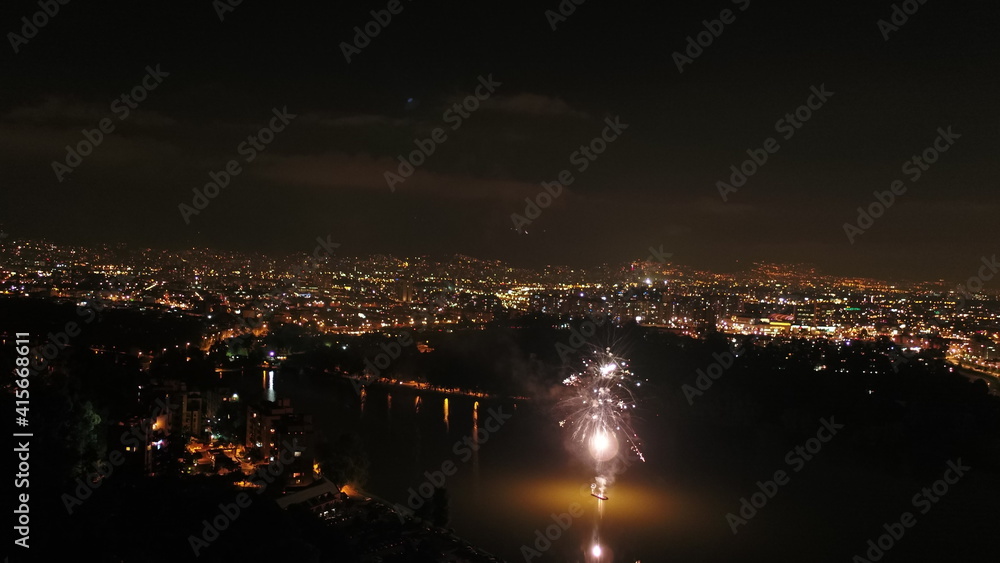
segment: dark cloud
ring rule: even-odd
[[[0,164],[6,189],[0,192],[0,221],[10,234],[77,242],[118,241],[172,247],[191,244],[296,250],[298,243],[332,231],[356,252],[464,253],[529,265],[559,262],[582,265],[641,257],[660,244],[682,262],[721,270],[757,260],[808,261],[835,273],[962,278],[996,240],[998,115],[996,9],[929,2],[886,42],[875,24],[892,6],[753,2],[679,74],[671,55],[730,3],[684,5],[585,3],[553,33],[540,4],[515,2],[497,6],[410,3],[348,64],[338,46],[369,20],[368,7],[335,5],[311,7],[243,3],[221,23],[210,5],[69,5],[18,52],[3,53],[9,86],[0,93]],[[267,124],[272,108],[286,107],[298,116],[191,226],[183,223],[176,207],[234,157],[241,142]],[[951,126],[963,136],[853,245],[842,226],[902,174],[901,165],[933,142],[937,128]],[[725,203],[714,185],[775,131],[775,121],[805,102],[812,86],[825,85],[836,94]],[[51,164],[107,116],[117,126],[64,182],[57,181]],[[512,229],[511,213],[524,213],[525,203],[565,169],[574,181],[522,236]],[[117,120],[110,103],[139,83],[147,65],[159,64],[171,75],[125,120]],[[393,193],[384,176],[438,127],[449,136]],[[446,112],[490,73],[503,85],[455,130],[445,119]],[[617,115],[629,128],[581,172],[571,159]],[[8,2],[3,9],[9,28],[38,8],[31,2]]]

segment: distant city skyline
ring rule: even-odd
[[[314,241],[314,251],[327,245],[336,248],[332,254],[323,253],[315,263],[339,263],[364,262],[371,259],[378,258],[406,263],[415,273],[425,268],[442,266],[467,267],[458,261],[467,261],[496,265],[510,269],[512,274],[521,273],[532,276],[550,275],[555,271],[569,270],[576,275],[592,276],[605,272],[628,276],[627,271],[630,265],[644,265],[645,271],[635,271],[626,283],[631,284],[641,283],[647,272],[658,272],[663,279],[704,275],[745,276],[751,277],[768,275],[775,278],[800,277],[811,282],[861,280],[892,285],[897,284],[900,291],[921,287],[947,293],[962,293],[969,279],[883,277],[858,274],[828,272],[810,262],[773,262],[764,260],[740,262],[735,269],[724,270],[701,267],[673,259],[672,255],[651,247],[648,256],[617,261],[577,265],[556,263],[529,265],[503,259],[459,253],[419,254],[405,255],[379,252],[364,254],[342,251],[337,242],[328,240],[326,245],[316,246],[315,241],[323,242],[320,236]],[[51,239],[23,240],[14,238],[0,239],[0,257],[22,245],[31,248],[40,245],[49,245],[58,249],[74,248],[94,253],[105,247],[112,253],[123,252],[148,258],[152,265],[158,257],[191,252],[224,255],[231,254],[236,258],[281,262],[287,260],[310,259],[307,250],[265,252],[258,250],[238,250],[208,247],[160,248],[124,243],[106,243],[90,245],[60,243]],[[999,291],[989,286],[991,267],[1000,268],[995,256],[990,259],[984,256],[978,265],[983,267],[976,272],[986,272],[974,292],[995,297]],[[119,259],[125,257],[115,254],[101,259]],[[575,283],[583,278],[565,280]],[[4,264],[0,263],[0,272],[4,271]],[[277,271],[273,274],[290,274]],[[368,275],[373,272],[357,272]]]

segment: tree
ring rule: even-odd
[[[332,446],[328,444],[322,444],[319,449],[320,466],[323,474],[329,479],[339,485],[350,484],[360,487],[366,483],[369,475],[370,461],[364,446],[362,438],[356,433],[342,434]]]

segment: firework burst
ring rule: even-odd
[[[582,368],[564,380],[563,384],[574,390],[574,395],[562,402],[569,415],[559,423],[561,427],[572,427],[572,438],[583,445],[599,465],[614,459],[619,455],[622,446],[627,446],[629,450],[641,460],[646,461],[639,447],[638,438],[630,424],[631,412],[637,406],[632,388],[640,384],[629,370],[627,362],[611,353],[610,347],[599,351],[582,361]]]
[[[630,424],[636,401],[633,389],[642,386],[629,369],[627,361],[615,355],[609,347],[602,350],[598,348],[581,360],[581,366],[562,382],[570,392],[570,396],[561,402],[561,410],[568,415],[559,422],[560,426],[570,428],[573,441],[581,445],[594,461],[596,475],[591,485],[591,495],[598,499],[597,514],[590,548],[584,557],[590,562],[602,562],[613,557],[600,542],[600,524],[604,514],[604,501],[608,500],[607,489],[622,466],[616,462],[630,453],[622,451],[627,447],[634,456],[644,462],[637,435]]]

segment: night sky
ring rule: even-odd
[[[389,2],[335,3],[244,2],[219,18],[212,2],[88,2],[70,1],[14,53],[8,32],[21,33],[21,17],[40,11],[36,1],[5,1],[2,12],[4,87],[0,93],[0,226],[15,238],[44,238],[63,243],[119,242],[166,248],[194,246],[273,252],[310,251],[317,236],[331,236],[346,254],[465,254],[531,266],[558,264],[586,266],[645,257],[661,245],[679,263],[729,272],[755,261],[808,262],[831,274],[962,280],[976,273],[981,258],[998,252],[998,21],[996,5],[928,0],[885,40],[877,22],[891,19],[892,3],[721,1],[627,3],[587,0],[553,29],[544,12],[559,2],[401,2],[401,11],[347,63],[341,46]],[[177,208],[232,159],[242,170],[188,225]],[[716,186],[770,136],[781,148],[725,202]],[[565,169],[575,181],[521,234],[510,219]],[[842,227],[899,179],[908,190],[852,244]],[[107,117],[115,129],[60,183],[51,165]],[[390,191],[384,176],[438,127],[448,136],[412,175]],[[679,73],[673,56],[727,8],[736,19]],[[270,122],[275,107],[296,116],[251,163],[237,150],[241,143]],[[900,169],[948,127],[960,136],[916,182]],[[583,171],[569,159],[617,116],[629,126]],[[156,66],[168,74],[124,120],[111,104]],[[822,85],[833,94],[787,141],[775,122],[802,105]],[[445,113],[489,76],[500,86],[455,128]]]

